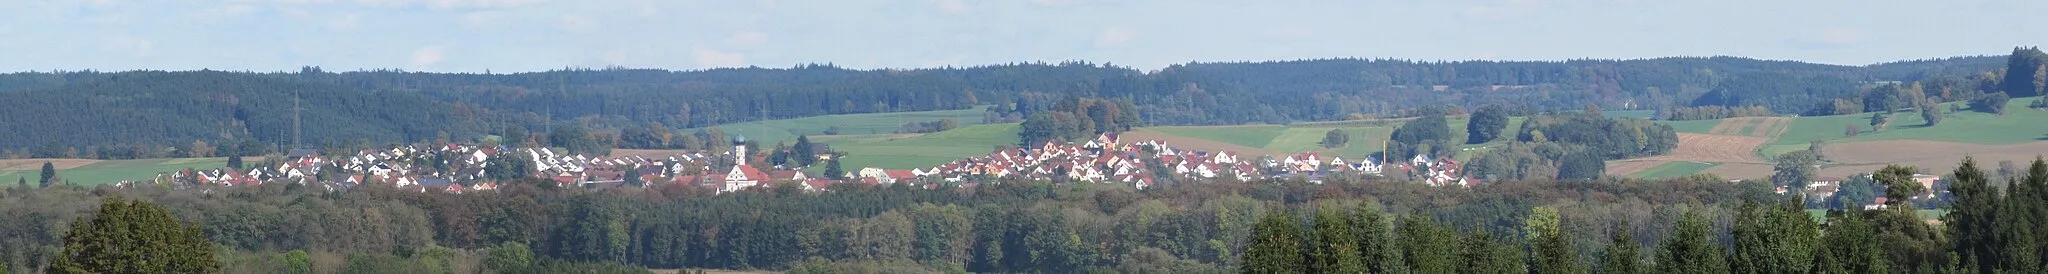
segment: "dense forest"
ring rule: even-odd
[[[1428,187],[1418,183],[1338,176],[1320,184],[1298,181],[1196,182],[1139,190],[1121,186],[1012,181],[969,188],[843,185],[809,193],[793,184],[721,195],[681,184],[606,190],[555,187],[550,183],[519,180],[495,192],[450,193],[409,191],[371,183],[343,193],[285,183],[239,188],[168,189],[160,187],[10,187],[0,194],[0,215],[14,224],[0,228],[0,261],[14,271],[37,272],[48,267],[90,268],[97,261],[79,262],[76,251],[93,230],[73,229],[86,219],[101,227],[108,219],[183,228],[213,244],[219,269],[231,273],[421,272],[426,273],[524,272],[696,268],[785,270],[803,273],[872,272],[1076,272],[1195,273],[1246,272],[1391,273],[1729,273],[1968,273],[1983,271],[2037,272],[2043,243],[2031,229],[2048,197],[2048,165],[2037,161],[2006,188],[1991,184],[1983,171],[1967,160],[1940,189],[1925,189],[1911,180],[1912,168],[1888,167],[1870,177],[1890,200],[1877,210],[1833,210],[1822,221],[1801,210],[1799,194],[1775,194],[1767,181],[1728,182],[1708,176],[1663,180],[1502,180],[1472,187]],[[1952,211],[1939,222],[1922,222],[1920,204]]]
[[[958,68],[854,70],[825,65],[674,71],[614,68],[499,74],[374,71],[332,72],[309,66],[295,72],[264,73],[211,71],[43,72],[0,74],[0,137],[0,156],[85,157],[113,155],[164,155],[178,144],[254,142],[281,146],[334,147],[346,144],[382,144],[442,139],[480,140],[487,136],[547,132],[557,125],[573,124],[612,135],[630,127],[683,130],[727,123],[836,114],[965,109],[980,105],[1000,106],[1001,121],[1024,121],[1033,112],[1052,109],[1070,95],[1116,101],[1120,112],[1133,112],[1149,125],[1198,125],[1287,122],[1415,115],[1414,110],[1502,105],[1521,112],[1580,108],[1590,104],[1606,109],[1656,109],[1705,106],[1762,107],[1774,113],[1807,113],[1845,98],[1857,98],[1869,84],[1972,77],[2000,68],[2000,57],[1986,56],[1847,66],[1725,57],[1511,62],[1482,61],[1430,62],[1399,60],[1332,59],[1243,63],[1188,63],[1151,71],[1083,62],[1011,64]],[[2016,50],[2007,67],[2015,71],[2040,62],[2037,49]],[[2040,88],[2003,80],[1997,87],[2031,91],[2013,97],[2033,96]]]

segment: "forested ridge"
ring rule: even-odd
[[[1725,57],[1521,62],[1478,61],[1426,62],[1399,60],[1332,59],[1241,63],[1188,63],[1151,71],[1083,62],[1012,64],[973,67],[894,70],[851,70],[828,65],[676,71],[615,68],[500,74],[381,71],[329,72],[311,66],[295,72],[260,73],[211,71],[43,72],[0,74],[0,139],[0,148],[10,156],[91,155],[97,150],[115,146],[139,155],[197,141],[220,143],[255,141],[277,145],[292,143],[293,101],[300,102],[300,145],[416,142],[446,136],[459,141],[516,131],[543,131],[553,125],[574,123],[605,132],[657,124],[670,129],[690,129],[735,122],[840,114],[960,109],[981,105],[1010,105],[1017,114],[1049,109],[1070,95],[1130,102],[1149,125],[1200,125],[1286,122],[1414,115],[1413,110],[1495,104],[1526,110],[1577,109],[1592,104],[1607,109],[1644,109],[1706,105],[1761,106],[1780,113],[1803,113],[1836,99],[1856,96],[1867,83],[1969,76],[1999,67],[2000,55],[1847,66]]]

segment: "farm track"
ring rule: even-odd
[[[1747,135],[1751,136],[1768,137],[1775,137],[1782,134],[1790,127],[1792,117],[1763,117],[1758,118],[1759,122]]]
[[[1735,132],[1737,132],[1741,130],[1743,126],[1747,124],[1748,122],[1745,118],[1739,117],[1737,118],[1730,118],[1724,119],[1708,131],[1708,133],[1715,134],[1740,134]]]

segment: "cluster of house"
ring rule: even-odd
[[[795,182],[804,190],[818,191],[843,182],[877,185],[898,184],[933,187],[945,182],[967,186],[990,179],[1003,178],[1122,184],[1142,189],[1154,186],[1161,175],[1192,179],[1221,179],[1252,180],[1299,177],[1316,182],[1330,174],[1380,175],[1385,164],[1370,158],[1352,160],[1309,153],[1246,159],[1234,152],[1209,152],[1178,149],[1156,140],[1125,142],[1116,134],[1104,134],[1082,143],[1048,142],[1035,147],[1002,149],[985,156],[967,158],[934,167],[903,170],[866,168],[836,176],[811,176],[794,167],[761,167],[735,155],[749,155],[745,146],[737,145],[721,154],[700,151],[657,157],[633,156],[612,157],[565,154],[546,148],[513,148],[460,145],[413,145],[357,151],[346,155],[325,156],[314,150],[293,150],[273,166],[261,165],[240,169],[187,170],[160,174],[154,182],[180,185],[249,186],[281,182],[312,185],[338,190],[373,182],[388,183],[401,188],[452,193],[495,190],[498,186],[491,172],[508,172],[507,167],[491,168],[518,161],[527,177],[545,178],[563,187],[603,188],[644,187],[663,183],[707,187],[723,193],[764,186],[777,182]],[[1393,164],[1435,186],[1470,186],[1455,160],[1417,157],[1408,162]]]
[[[1819,200],[1827,200],[1837,193],[1846,180],[1839,177],[1818,177],[1804,186],[1804,192],[1810,199]],[[1939,175],[1915,174],[1910,179],[1927,191],[1913,197],[1915,199],[1924,199],[1933,198],[1937,190],[1935,186],[1941,179]],[[1888,197],[1879,196],[1861,206],[1866,210],[1875,210],[1887,208]],[[1779,186],[1774,190],[1778,194],[1785,194],[1791,191],[1787,186]],[[1872,175],[1864,174],[1864,178],[1868,179]],[[1938,190],[1944,192],[1946,190]]]
[[[1123,184],[1142,189],[1154,186],[1161,175],[1193,179],[1233,179],[1247,181],[1271,178],[1301,178],[1318,183],[1324,176],[1335,174],[1381,175],[1385,164],[1371,158],[1348,160],[1341,157],[1325,157],[1313,152],[1278,156],[1266,156],[1247,159],[1232,151],[1212,152],[1178,149],[1158,140],[1124,142],[1118,134],[1101,134],[1083,143],[1046,142],[1034,147],[1002,149],[985,156],[966,158],[934,167],[908,170],[862,169],[854,177],[866,183],[929,182],[971,182],[978,178],[1015,178],[1039,180],[1065,180],[1081,182]],[[1434,186],[1469,186],[1472,181],[1462,176],[1457,161],[1417,156],[1410,164],[1393,164],[1403,170],[1413,172]]]

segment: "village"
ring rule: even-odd
[[[121,182],[118,187],[144,183],[188,187],[239,187],[278,183],[309,185],[340,192],[362,184],[380,183],[421,192],[459,193],[496,190],[505,179],[543,178],[561,187],[603,189],[671,184],[703,187],[721,193],[763,188],[782,182],[794,183],[806,191],[824,191],[836,184],[895,185],[935,188],[946,184],[969,187],[999,179],[1012,179],[1123,185],[1143,189],[1159,185],[1163,175],[1178,179],[1204,179],[1250,181],[1296,178],[1319,183],[1324,177],[1337,174],[1381,176],[1388,166],[1432,186],[1472,186],[1479,181],[1465,177],[1456,159],[1417,157],[1404,162],[1385,163],[1369,157],[1353,159],[1308,153],[1274,156],[1247,156],[1228,151],[1212,152],[1179,149],[1159,140],[1125,141],[1116,134],[1104,134],[1081,143],[1048,142],[1032,147],[1000,149],[985,156],[967,158],[928,168],[890,169],[866,167],[839,174],[806,173],[802,167],[770,166],[738,142],[727,152],[686,152],[660,157],[631,156],[617,157],[565,154],[551,148],[484,147],[458,144],[401,146],[358,151],[351,154],[328,155],[312,150],[292,150],[273,165],[166,172],[147,182]],[[815,155],[828,161],[836,155],[821,145]],[[749,155],[744,162],[734,155]]]

